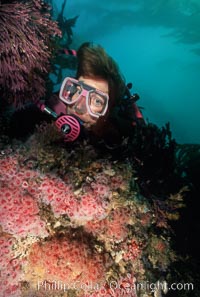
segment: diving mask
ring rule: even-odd
[[[62,83],[59,95],[60,99],[66,104],[68,105],[72,105],[79,102],[83,96],[85,98],[85,102],[88,113],[92,116],[96,118],[99,118],[100,116],[104,116],[108,108],[108,102],[109,98],[108,94],[101,91],[93,87],[88,85],[81,81],[68,77],[66,77]]]

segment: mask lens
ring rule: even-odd
[[[64,86],[62,90],[62,95],[61,93],[62,98],[66,103],[71,104],[76,101],[77,97],[78,98],[82,91],[82,88],[78,82],[77,83],[69,79],[67,79]]]
[[[104,115],[106,111],[107,108],[108,98],[104,95],[95,91],[93,91],[89,93],[89,101],[88,103],[91,113],[95,115]]]

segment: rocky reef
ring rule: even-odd
[[[160,201],[155,199],[153,203],[141,193],[138,184],[137,172],[129,159],[123,160],[117,160],[106,154],[99,154],[95,147],[86,140],[72,144],[66,147],[60,140],[60,136],[50,123],[39,127],[37,131],[26,142],[16,141],[7,141],[5,137],[1,139],[0,172],[0,223],[1,227],[0,240],[0,264],[1,268],[0,289],[0,296],[5,297],[75,296],[80,297],[113,296],[119,297],[124,296],[162,296],[167,293],[167,284],[170,280],[170,266],[176,259],[176,255],[171,246],[171,232],[168,219],[178,219],[178,208],[182,207],[185,188],[181,189],[178,193],[171,194],[166,201]]]

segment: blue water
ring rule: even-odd
[[[66,4],[65,13],[65,18],[71,18],[79,14],[79,17],[73,30],[74,35],[71,47],[76,49],[83,41],[91,41],[101,44],[106,50],[117,62],[127,81],[133,83],[135,92],[139,93],[141,99],[139,100],[138,105],[144,108],[144,115],[146,119],[160,126],[166,125],[164,123],[170,122],[172,133],[178,143],[200,143],[200,134],[199,130],[200,126],[200,80],[199,76],[200,68],[200,0],[147,0],[124,0],[123,4],[118,0],[101,1],[85,0],[68,0]],[[54,1],[54,9],[59,13],[63,1]]]

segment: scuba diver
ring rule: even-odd
[[[40,104],[40,109],[51,115],[55,119],[55,123],[59,130],[63,131],[64,137],[64,141],[68,142],[72,142],[84,135],[94,138],[95,142],[102,141],[109,147],[114,147],[122,142],[124,137],[128,136],[131,130],[139,124],[144,124],[144,120],[141,112],[135,103],[139,98],[138,94],[131,95],[130,89],[132,88],[132,84],[126,85],[123,77],[121,74],[117,64],[105,51],[101,46],[87,42],[81,45],[77,52],[73,50],[64,50],[66,54],[76,55],[77,59],[77,70],[76,77],[66,77],[62,83],[59,94],[54,94],[47,103],[47,106]]]

